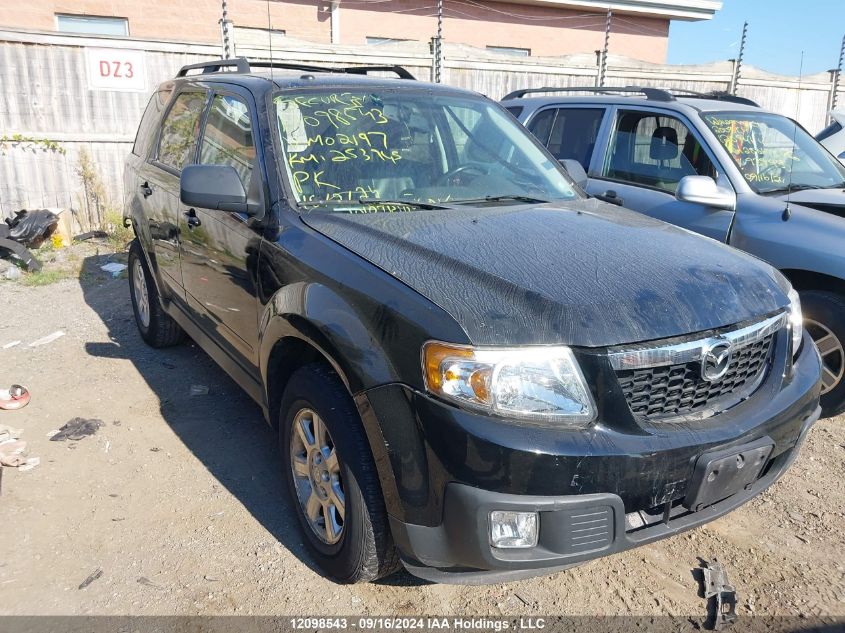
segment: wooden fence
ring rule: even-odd
[[[220,57],[219,46],[4,30],[0,29],[0,218],[22,208],[58,207],[72,209],[79,229],[87,230],[103,224],[106,209],[120,210],[123,198],[122,167],[150,92],[184,64]],[[518,87],[594,85],[597,77],[596,56],[583,54],[557,58],[511,57],[471,47],[445,44],[443,82],[474,90],[496,99]],[[753,99],[766,108],[796,118],[814,134],[825,125],[832,97],[832,77],[827,73],[799,78],[773,75],[745,65],[737,93]],[[431,79],[432,58],[427,45],[412,42],[369,46],[332,46],[275,37],[273,44],[273,59],[330,65],[401,64],[421,79]],[[656,86],[703,91],[728,89],[733,64],[726,62],[697,66],[657,65],[610,56],[606,84]],[[134,91],[100,89],[90,85],[86,52],[111,48],[116,54],[129,52],[142,60],[144,82]],[[254,59],[269,59],[269,49],[253,43],[237,47],[237,54]],[[87,158],[93,161],[94,171],[80,168]],[[845,107],[845,84],[838,100]]]

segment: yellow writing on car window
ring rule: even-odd
[[[348,93],[332,93],[321,95],[286,97],[280,96],[275,99],[276,107],[286,115],[279,117],[288,163],[292,171],[294,186],[302,201],[311,195],[324,196],[337,191],[354,191],[358,183],[349,186],[351,180],[366,180],[367,172],[360,172],[354,165],[366,163],[386,163],[394,165],[402,160],[402,142],[410,137],[407,127],[389,119],[385,114],[380,101],[367,95],[356,95]]]

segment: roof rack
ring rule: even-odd
[[[607,93],[611,94],[616,93],[636,93],[645,95],[647,99],[659,101],[674,101],[675,97],[667,90],[657,88],[628,86],[624,87],[607,87],[595,86],[573,87],[547,87],[523,89],[514,91],[506,95],[502,100],[521,98],[528,94],[548,92],[584,92]]]
[[[365,75],[371,72],[393,72],[401,79],[413,80],[417,79],[404,67],[397,65],[372,65],[341,67],[327,67],[288,62],[262,61],[249,62],[246,58],[241,57],[228,60],[216,60],[183,66],[178,72],[176,77],[184,77],[192,70],[201,70],[203,74],[223,72],[228,68],[235,68],[234,72],[245,74],[249,74],[253,68],[276,68],[311,72]]]
[[[215,73],[222,72],[224,68],[234,67],[238,73],[250,73],[250,65],[246,58],[225,59],[202,62],[183,66],[177,73],[176,78],[187,76],[188,72],[192,70],[201,70],[203,74]]]
[[[664,89],[648,87],[629,86],[623,87],[605,87],[593,86],[579,87],[571,86],[569,87],[547,87],[523,89],[514,91],[506,95],[503,100],[515,99],[523,97],[528,94],[551,92],[588,92],[614,94],[623,93],[629,93],[642,94],[649,100],[666,102],[675,101],[677,97],[707,99],[718,100],[759,107],[757,103],[750,99],[733,95],[726,92],[714,91],[707,93],[703,93],[681,89]]]
[[[757,107],[761,107],[758,103],[748,98],[738,96],[722,91],[712,91],[707,93],[703,93],[679,89],[673,89],[673,93],[680,97],[689,98],[695,98],[706,99],[730,102]]]

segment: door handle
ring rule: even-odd
[[[195,209],[192,208],[185,212],[185,216],[187,217],[187,224],[189,228],[201,226],[201,220],[197,217]]]
[[[140,185],[140,188],[143,195],[146,198],[150,197],[153,193],[153,191],[148,182],[145,181],[145,182]]]

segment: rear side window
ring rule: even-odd
[[[522,106],[512,106],[505,108],[516,118],[518,118],[524,109]]]
[[[206,95],[202,92],[186,92],[179,95],[174,102],[163,123],[159,140],[158,155],[158,162],[180,171],[193,158],[198,136],[200,119],[205,103]]]
[[[618,116],[604,176],[612,179],[652,187],[674,194],[680,180],[687,175],[704,175],[716,179],[717,175],[714,166],[698,140],[682,121],[674,117],[654,112],[630,111],[621,111]]]
[[[213,100],[206,122],[200,153],[200,164],[228,165],[234,168],[240,177],[245,189],[249,192],[256,154],[248,105],[241,100],[232,96],[216,95]]]
[[[547,146],[551,153],[560,160],[567,159],[576,159],[586,171],[589,167],[599,130],[605,111],[604,109],[560,108],[557,112],[550,134]]]
[[[547,146],[553,122],[555,118],[556,110],[550,108],[540,112],[532,118],[528,125],[528,130],[545,146]]]
[[[156,128],[162,113],[172,93],[172,87],[168,88],[160,89],[152,95],[143,114],[137,131],[135,140],[132,151],[136,156],[145,157],[148,155],[152,141],[155,137]]]

